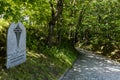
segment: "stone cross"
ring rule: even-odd
[[[19,44],[20,36],[22,31],[19,26],[18,24],[17,26],[14,30],[14,31],[16,35],[17,42],[17,46],[19,49]]]
[[[26,61],[26,30],[22,23],[20,22],[17,24],[12,23],[9,28],[8,30],[7,37],[7,60],[6,65],[7,69],[18,65]]]

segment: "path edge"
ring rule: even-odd
[[[63,74],[58,80],[62,80],[67,73],[70,69],[68,67]]]
[[[72,63],[71,67],[66,69],[65,71],[58,80],[62,80],[64,77],[73,66],[79,57],[79,54],[73,63]],[[79,50],[77,50],[77,47],[74,47],[77,52],[80,53],[82,52],[79,52]]]

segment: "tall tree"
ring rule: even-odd
[[[57,0],[56,11],[52,2],[52,0],[50,1],[51,9],[51,19],[49,23],[49,29],[48,34],[49,32],[48,37],[48,43],[50,48],[52,45],[52,41],[53,33],[53,29],[57,20],[59,19],[62,14],[63,8],[63,0]]]

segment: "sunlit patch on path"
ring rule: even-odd
[[[76,61],[71,69],[67,71],[67,72],[61,80],[120,80],[120,64],[113,61],[107,59],[101,56],[93,54],[90,53],[92,52],[82,50],[78,48],[77,48],[80,52],[79,58]]]

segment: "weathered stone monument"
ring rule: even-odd
[[[17,24],[12,23],[9,28],[8,30],[7,37],[7,60],[6,65],[7,69],[18,65],[26,61],[26,30],[22,23],[21,22],[17,22],[19,23]]]

